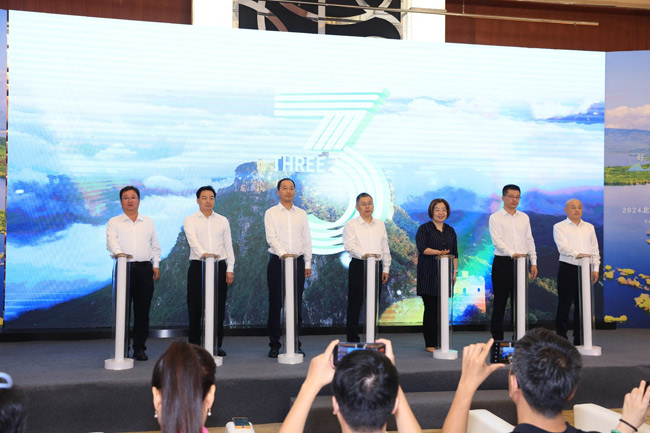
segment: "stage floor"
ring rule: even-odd
[[[121,371],[104,370],[104,360],[112,357],[113,346],[111,340],[22,342],[0,343],[0,371],[9,373],[16,384],[26,390],[30,399],[30,419],[28,431],[144,431],[156,429],[151,400],[150,381],[154,364],[172,339],[151,339],[147,341],[149,361],[136,362],[133,369]],[[331,340],[340,336],[319,336],[303,336],[302,345],[307,355],[304,363],[296,365],[282,365],[267,356],[269,340],[265,337],[225,337],[223,348],[228,352],[223,365],[217,369],[217,388],[218,410],[209,425],[222,427],[231,416],[247,416],[255,423],[281,422],[290,405],[289,399],[296,394],[306,374],[310,359],[323,351]],[[575,402],[593,402],[608,407],[621,407],[623,395],[642,379],[650,379],[650,331],[640,329],[596,330],[594,344],[602,347],[602,357],[583,357],[584,371]],[[453,335],[453,346],[460,352],[457,360],[438,360],[425,350],[421,334],[386,334],[393,344],[403,390],[419,398],[430,393],[440,393],[448,405],[460,375],[462,347],[473,342],[488,341],[489,332],[459,332]],[[484,387],[487,391],[507,389],[506,368],[489,378]]]

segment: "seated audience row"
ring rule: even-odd
[[[322,388],[331,383],[333,408],[343,433],[356,432],[374,433],[385,432],[390,415],[394,415],[399,433],[417,433],[422,431],[400,386],[391,341],[379,339],[385,346],[385,355],[373,350],[356,350],[347,355],[334,367],[333,359],[338,340],[332,341],[324,352],[312,360],[305,380],[294,403],[280,429],[280,433],[295,433],[303,431],[312,404]],[[580,433],[577,429],[566,423],[562,415],[564,404],[572,398],[577,388],[582,367],[580,353],[565,339],[548,330],[537,328],[530,331],[516,343],[508,378],[509,394],[516,406],[518,419],[514,433]],[[212,357],[201,347],[180,342],[173,343],[156,364],[152,380],[154,407],[163,433],[194,432],[207,433],[204,424],[214,401],[216,368]],[[463,349],[461,378],[452,404],[443,426],[442,433],[465,433],[472,399],[478,388],[488,376],[506,365],[486,363],[493,342],[492,338],[487,342],[470,345]],[[620,423],[611,433],[636,433],[646,417],[650,401],[650,388],[642,381],[624,399]]]

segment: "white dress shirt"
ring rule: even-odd
[[[235,257],[232,245],[231,231],[228,220],[223,216],[213,211],[210,217],[205,217],[201,211],[187,217],[184,221],[184,231],[190,247],[190,251],[189,260],[200,260],[205,253],[218,255],[220,260],[226,260],[227,268],[227,272],[234,272]]]
[[[132,221],[126,214],[122,214],[110,219],[107,225],[107,249],[113,256],[123,253],[134,257],[127,261],[140,262],[144,262],[153,260],[153,267],[158,269],[161,258],[161,250],[157,239],[156,230],[152,219],[144,215],[138,214],[136,220]]]
[[[360,216],[347,222],[344,228],[343,235],[344,249],[354,258],[362,260],[365,254],[379,254],[381,258],[384,273],[389,273],[391,258],[389,247],[387,234],[384,222],[376,218],[372,218],[371,223],[368,223]]]
[[[495,248],[494,254],[498,256],[506,256],[511,257],[515,254],[528,254],[531,265],[536,266],[537,260],[535,245],[531,230],[529,218],[525,213],[516,210],[514,215],[509,214],[504,208],[492,214],[489,219],[489,229],[492,241]]]
[[[312,251],[312,247],[311,236],[306,213],[305,211],[295,206],[288,210],[281,203],[265,211],[264,218],[266,240],[270,247],[268,252],[281,257],[285,254],[292,254],[297,256],[304,255],[305,269],[311,269]]]
[[[598,270],[600,262],[599,249],[595,230],[593,225],[582,220],[577,225],[568,218],[553,225],[553,237],[558,249],[560,256],[559,260],[573,265],[579,265],[579,260],[575,257],[580,254],[590,254],[593,256],[592,265],[592,269]]]

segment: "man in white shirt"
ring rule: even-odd
[[[359,317],[365,297],[364,276],[364,260],[372,256],[378,258],[376,266],[382,268],[381,283],[387,283],[389,276],[389,271],[391,260],[386,229],[383,221],[373,218],[374,204],[371,196],[365,192],[358,195],[356,199],[356,208],[359,213],[358,217],[347,222],[344,228],[343,235],[344,248],[352,258],[349,267],[348,302],[346,326],[347,342],[359,342]],[[379,290],[377,294],[379,300]]]
[[[574,328],[573,335],[574,345],[581,345],[581,312],[577,304],[579,285],[579,270],[578,266],[581,258],[586,257],[592,257],[591,264],[591,278],[592,284],[598,280],[600,259],[596,233],[593,225],[582,220],[582,203],[576,199],[571,199],[566,202],[564,210],[568,218],[554,225],[553,236],[560,255],[557,281],[558,295],[558,306],[556,316],[556,334],[568,339],[567,333],[569,321],[569,310],[574,303]]]
[[[134,318],[132,335],[134,352],[133,359],[140,361],[148,360],[145,343],[149,333],[149,311],[154,289],[154,281],[160,277],[159,266],[161,259],[161,250],[158,242],[154,223],[150,218],[138,213],[140,201],[140,193],[137,187],[127,186],[120,191],[120,201],[124,213],[109,220],[107,227],[107,248],[113,257],[124,255],[133,256],[128,259],[129,267],[129,277],[130,301],[133,305]]]
[[[270,341],[268,357],[277,358],[281,346],[280,339],[282,335],[281,312],[283,307],[282,274],[282,260],[291,255],[295,256],[295,282],[297,290],[298,330],[302,322],[302,296],[304,289],[304,280],[311,275],[312,248],[310,231],[306,212],[292,204],[295,196],[295,183],[290,178],[285,178],[278,181],[276,193],[280,199],[280,203],[265,212],[264,219],[266,238],[269,247],[270,258],[267,268],[267,280],[269,291],[269,303],[268,328]],[[304,354],[299,344],[297,353]]]
[[[528,255],[531,265],[530,273],[531,281],[537,277],[537,259],[535,245],[531,230],[529,217],[524,213],[517,210],[521,196],[520,187],[510,184],[503,187],[502,194],[503,208],[490,215],[489,222],[489,229],[493,245],[495,249],[492,270],[493,304],[491,323],[491,333],[495,340],[504,340],[503,321],[506,306],[509,296],[512,300],[514,288],[515,274],[514,267],[516,258]]]
[[[213,211],[215,200],[215,189],[211,186],[201,186],[196,193],[199,211],[187,217],[184,221],[184,230],[190,249],[187,288],[187,299],[189,323],[189,343],[201,345],[201,320],[203,316],[203,265],[202,260],[209,256],[218,256],[217,262],[218,270],[217,280],[218,294],[217,321],[218,326],[217,335],[217,356],[226,356],[226,352],[222,348],[227,286],[234,282],[234,267],[235,259],[232,244],[231,232],[228,220],[223,216]]]

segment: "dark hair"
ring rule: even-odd
[[[508,190],[515,190],[521,193],[520,187],[514,184],[508,184],[504,186],[502,190],[502,196],[505,196]]]
[[[512,362],[512,370],[525,399],[534,410],[548,418],[552,418],[561,412],[565,403],[574,391],[578,383],[582,366],[581,356],[575,347],[565,339],[544,328],[534,328],[525,334],[525,336],[516,342]]]
[[[21,433],[25,430],[27,414],[27,403],[26,394],[20,389],[13,386],[11,387],[4,387],[0,388],[0,432],[7,433]]]
[[[437,198],[433,200],[432,200],[429,206],[428,210],[428,214],[430,219],[433,219],[433,214],[434,208],[438,203],[442,203],[445,205],[447,212],[447,219],[450,215],[450,208],[449,204],[445,199],[441,198]]]
[[[203,424],[202,403],[215,381],[216,366],[213,358],[206,350],[199,346],[179,341],[171,344],[155,365],[152,377],[152,386],[158,389],[162,396],[162,410],[160,416],[161,433],[196,432],[201,432]]]
[[[277,186],[277,190],[279,190],[281,186],[281,183],[286,180],[291,181],[295,190],[295,183],[292,179],[288,178],[282,178],[282,179],[278,181]]]
[[[216,193],[213,187],[208,185],[209,186],[203,186],[199,188],[196,192],[196,195],[197,199],[200,198],[201,193],[204,191],[211,191],[216,198]]]
[[[332,384],[332,392],[339,406],[341,414],[349,426],[354,430],[360,432],[378,430],[385,425],[394,408],[399,386],[399,382],[397,370],[390,360],[384,355],[372,350],[358,350],[352,352],[344,357],[336,368]]]
[[[125,192],[133,190],[137,195],[138,199],[140,199],[140,192],[138,188],[134,186],[128,185],[130,186],[126,186],[120,190],[120,201],[122,198],[122,196]]]
[[[369,194],[365,192],[361,192],[356,198],[356,204],[358,204],[359,200],[362,198],[366,197],[370,197],[372,200],[372,196]]]

